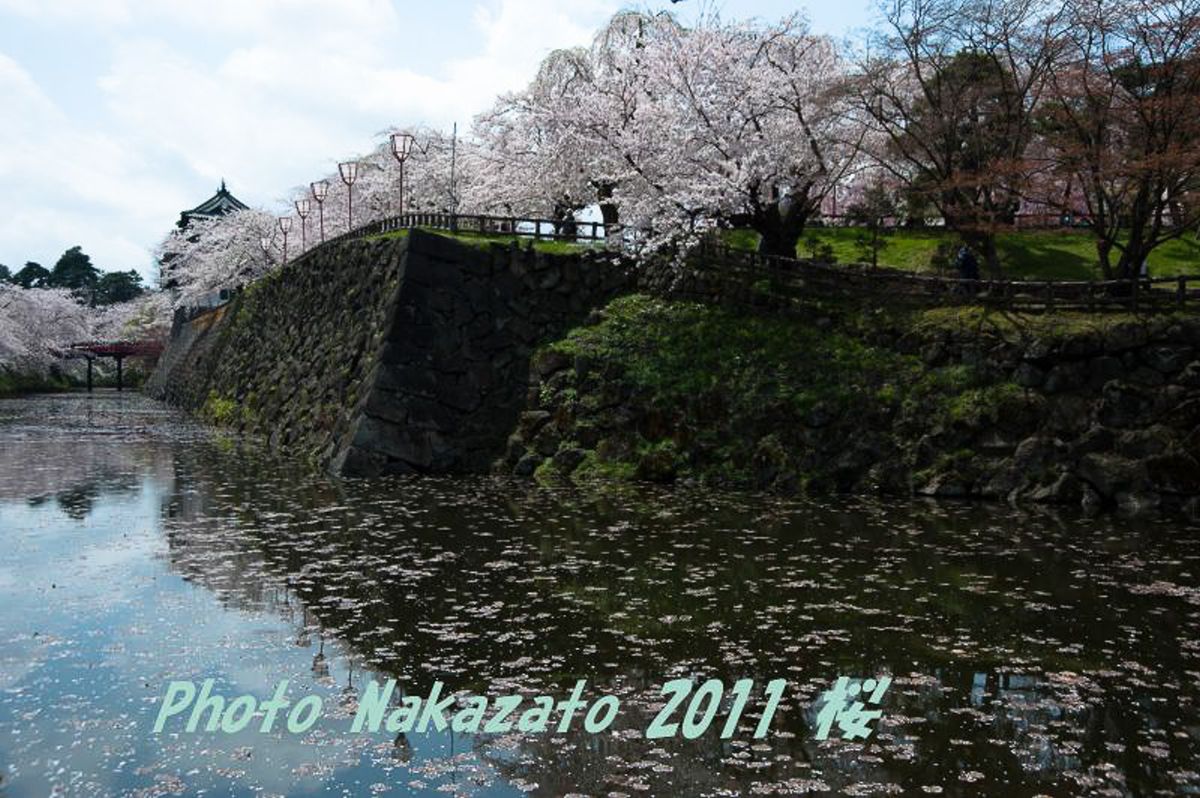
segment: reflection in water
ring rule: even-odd
[[[173,467],[173,448],[164,441],[151,441],[145,433],[174,416],[133,396],[116,394],[100,395],[91,400],[76,395],[39,399],[36,404],[22,400],[0,401],[0,427],[3,437],[3,466],[0,470],[0,502],[25,500],[35,508],[53,502],[69,517],[80,522],[88,516],[102,495],[133,494],[139,491],[144,478],[151,477],[165,482]],[[198,431],[190,432],[194,440]]]
[[[0,697],[0,751],[19,795],[92,782],[119,789],[292,793],[690,795],[834,793],[847,794],[1051,795],[1172,793],[1199,789],[1200,721],[1194,684],[1200,668],[1197,529],[1015,514],[1008,508],[922,505],[907,507],[851,500],[811,503],[747,496],[632,489],[590,493],[483,479],[329,482],[214,440],[139,398],[69,399],[0,402],[0,526],[17,546],[0,563],[0,633],[7,697]],[[397,679],[399,695],[425,695],[436,679],[464,694],[568,694],[577,678],[623,699],[616,731],[608,734],[352,736],[346,732],[367,680]],[[216,677],[229,695],[249,691],[266,698],[282,677],[300,694],[323,694],[327,719],[310,735],[154,737],[147,733],[167,679]],[[676,676],[723,680],[788,678],[791,687],[767,739],[752,739],[761,701],[732,740],[719,739],[720,723],[697,740],[644,740],[641,733],[662,704],[657,688]],[[882,723],[868,745],[815,741],[816,700],[838,675],[864,676],[893,674]],[[78,528],[29,500],[74,491],[89,497],[88,533],[97,549],[78,554]],[[100,754],[85,743],[102,737],[111,751]],[[27,473],[34,457],[45,477],[39,482]],[[116,446],[95,442],[107,429]]]

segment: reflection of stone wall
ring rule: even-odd
[[[155,396],[268,439],[275,446],[347,474],[482,471],[499,454],[524,405],[530,353],[539,342],[560,334],[625,285],[625,272],[601,252],[549,255],[513,246],[473,247],[443,236],[413,231],[407,239],[347,243],[317,250],[250,288],[226,307],[177,326],[162,366],[147,390]]]

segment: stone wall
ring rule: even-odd
[[[616,330],[636,324],[658,347],[672,349],[656,360],[623,345],[609,332],[614,305],[596,315],[600,322],[538,353],[529,389],[530,403],[495,471],[550,480],[587,480],[595,477],[697,482],[723,487],[811,493],[841,492],[1055,504],[1137,513],[1181,510],[1200,515],[1200,318],[1164,317],[1111,321],[1100,315],[1043,335],[1014,325],[1001,331],[968,324],[962,326],[863,324],[864,314],[788,320],[799,349],[841,337],[861,343],[861,371],[832,361],[855,347],[843,345],[813,356],[810,370],[777,371],[774,363],[757,361],[748,347],[741,356],[762,379],[747,379],[746,367],[711,362],[712,386],[689,396],[644,377],[659,362],[679,366],[688,347],[648,321],[623,315]],[[759,325],[748,311],[730,310],[722,323],[735,338]],[[728,386],[750,384],[762,392],[749,402]],[[800,410],[789,398],[809,394],[823,398]],[[1038,326],[1053,327],[1053,316]]]
[[[174,314],[169,346],[163,353],[143,389],[147,394],[181,406],[198,407],[208,394],[202,364],[207,360],[206,353],[220,337],[214,332],[222,329],[228,306],[201,309],[179,308]]]
[[[538,343],[561,334],[628,284],[626,266],[599,250],[553,255],[512,244],[467,243],[445,236],[413,230],[407,237],[336,244],[318,249],[252,286],[223,308],[177,324],[161,368],[151,381],[150,394],[268,440],[273,447],[343,474],[369,476],[391,473],[480,471],[500,453],[524,403],[530,355]]]
[[[191,318],[177,319],[170,342],[147,392],[212,420],[267,439],[273,446],[318,464],[327,463],[354,421],[354,412],[367,392],[373,363],[377,360],[394,308],[403,269],[404,242],[353,242],[313,252],[246,288],[229,304]]]
[[[666,404],[630,381],[622,347],[601,347],[599,354],[564,358],[553,343],[586,320],[604,319],[607,302],[634,286],[669,280],[669,271],[647,269],[636,275],[620,260],[601,250],[552,255],[523,246],[473,243],[416,230],[405,238],[335,244],[312,253],[248,288],[222,309],[177,318],[172,341],[147,389],[155,396],[265,439],[278,449],[344,475],[502,471],[564,477],[583,472],[667,480],[694,474],[734,474],[730,486],[788,491],[848,491],[1115,507],[1134,512],[1168,507],[1200,511],[1200,318],[1170,317],[1110,321],[1100,315],[1042,333],[1014,324],[1001,331],[978,326],[863,324],[873,313],[848,312],[844,320],[783,313],[812,347],[841,339],[831,358],[864,344],[865,373],[839,372],[849,383],[830,384],[824,360],[743,410],[720,378],[709,395],[683,396]],[[786,397],[832,389],[831,399],[792,413]],[[664,283],[654,293],[673,294],[673,285]]]
[[[964,334],[944,334],[924,343],[920,354],[928,364],[969,363],[1020,389],[1018,409],[972,425],[944,425],[929,429],[917,443],[925,470],[917,491],[932,496],[975,496],[983,498],[1115,507],[1131,513],[1184,506],[1192,513],[1200,512],[1200,319],[1193,317],[1151,317],[1054,335],[1032,335],[1016,340]],[[973,456],[961,462],[944,463],[930,452],[972,451]]]

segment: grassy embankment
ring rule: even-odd
[[[578,328],[539,351],[534,363],[553,357],[570,365],[543,383],[539,409],[566,421],[560,444],[527,437],[526,444],[549,456],[535,474],[540,480],[694,479],[706,484],[822,491],[841,488],[856,472],[856,448],[898,469],[915,461],[914,443],[930,430],[981,427],[1030,413],[1028,391],[986,369],[962,363],[932,366],[921,355],[924,344],[949,335],[1026,341],[1031,337],[1062,341],[1136,319],[1128,314],[1021,315],[978,309],[891,310],[843,303],[811,302],[806,313],[787,317],[745,313],[734,309],[634,295],[615,300],[604,310],[601,322]],[[961,453],[944,452],[943,461]]]
[[[86,382],[61,373],[45,376],[13,373],[0,366],[0,398],[42,393],[59,393],[86,389]],[[126,362],[123,382],[125,391],[138,391],[149,377],[149,373],[141,367]],[[93,384],[95,389],[115,389],[117,385],[114,369],[107,369],[102,372],[97,368]]]
[[[570,473],[574,480],[695,478],[703,482],[743,487],[760,485],[764,480],[755,473],[797,445],[789,433],[815,417],[828,415],[831,428],[838,419],[924,401],[946,375],[924,373],[918,358],[867,343],[848,329],[815,324],[809,319],[745,314],[725,308],[634,295],[611,302],[599,324],[579,328],[545,348],[539,357],[564,356],[574,362],[592,362],[607,384],[591,385],[578,378],[578,367],[566,384],[547,383],[543,389],[542,408],[568,407],[580,439],[593,437],[590,426],[600,427],[599,441],[582,441],[585,457]],[[639,408],[639,417],[633,425],[606,416],[619,397],[621,406]],[[565,476],[551,459],[536,474],[543,481]],[[825,478],[815,470],[795,474],[801,484]],[[969,375],[951,375],[956,382],[969,382]]]
[[[1005,275],[1013,279],[1065,280],[1086,280],[1103,279],[1097,263],[1094,241],[1089,232],[1076,230],[1028,231],[1003,234],[999,237],[998,246]],[[883,237],[885,244],[878,256],[880,266],[923,272],[937,272],[933,263],[940,242],[953,247],[958,240],[955,234],[944,230],[898,230]],[[1192,234],[1160,246],[1149,258],[1149,268],[1152,276],[1200,275],[1200,240]],[[857,242],[866,232],[858,228],[811,228],[797,246],[797,255],[802,258],[810,257],[812,242],[830,246],[838,263],[857,263],[868,259]],[[749,230],[726,231],[726,242],[731,246],[742,249],[755,249],[759,235]]]
[[[73,389],[75,385],[66,376],[48,377],[13,373],[0,368],[0,397],[9,397],[27,394],[60,392]]]
[[[1076,230],[1028,231],[1004,234],[999,237],[999,251],[1006,276],[1015,279],[1061,280],[1086,280],[1103,279],[1097,263],[1094,242],[1089,232]],[[900,230],[885,235],[878,259],[881,266],[920,272],[937,272],[935,263],[939,244],[952,248],[958,240],[955,234],[944,230]],[[864,261],[866,257],[859,242],[865,233],[861,228],[811,228],[797,246],[797,257],[811,257],[813,244],[830,246],[838,263],[855,263]],[[1164,244],[1148,259],[1152,276],[1200,275],[1200,240],[1193,235]],[[526,235],[516,238],[522,246],[532,245],[535,250],[549,254],[568,254],[582,251],[595,244],[532,239]],[[460,232],[454,233],[432,228],[426,231],[476,246],[486,246],[496,243],[507,244],[514,240],[514,236]],[[726,242],[735,248],[752,250],[757,247],[758,235],[751,230],[732,230],[725,233]],[[403,230],[372,237],[378,239],[404,237],[408,231]]]

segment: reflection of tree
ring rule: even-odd
[[[1195,637],[1195,619],[1159,597],[1112,595],[1122,575],[1111,562],[1120,552],[1090,550],[1079,544],[1080,526],[1049,515],[1002,527],[987,512],[965,507],[801,506],[771,499],[630,492],[593,496],[478,480],[432,480],[332,484],[260,462],[245,452],[224,453],[199,447],[184,451],[177,465],[178,494],[169,501],[166,525],[172,566],[234,606],[274,610],[293,618],[302,635],[326,629],[374,671],[394,676],[420,695],[438,678],[451,689],[494,695],[517,689],[563,695],[578,677],[624,696],[634,728],[643,728],[656,687],[679,672],[723,679],[788,677],[798,695],[779,712],[775,736],[753,745],[718,740],[716,728],[695,742],[584,735],[521,740],[519,756],[492,752],[490,739],[473,741],[481,756],[507,776],[540,783],[539,793],[624,791],[646,785],[655,794],[731,791],[807,777],[810,765],[833,790],[862,780],[916,787],[940,783],[951,794],[980,794],[979,784],[958,783],[958,773],[974,769],[1011,785],[1041,785],[1112,759],[1109,743],[1134,752],[1144,731],[1189,718],[1175,704],[1118,702],[1123,690],[1154,691],[1119,674],[1077,696],[1078,686],[1046,673],[1113,670],[1122,659],[1150,663],[1183,680],[1178,637]],[[881,738],[864,761],[860,747],[819,746],[812,739],[814,701],[838,674],[865,675],[896,674]],[[1158,612],[1154,636],[1132,643],[1114,631],[1151,608]],[[1122,766],[1129,783],[1150,790],[1164,778],[1130,758]],[[667,752],[670,770],[638,766],[655,746]],[[1123,532],[1130,551],[1158,544]]]
[[[51,499],[55,500],[64,513],[73,520],[82,521],[90,515],[99,499],[105,496],[126,495],[136,494],[141,488],[145,475],[144,469],[135,461],[128,463],[129,471],[119,471],[110,465],[85,456],[78,470],[72,469],[58,473],[55,482],[68,484],[51,492],[29,496],[26,500],[30,506],[41,506]]]
[[[16,404],[20,412],[0,427],[0,501],[23,501],[34,507],[53,499],[70,519],[85,520],[104,496],[135,495],[148,477],[164,480],[169,478],[174,446],[165,438],[149,434],[148,420],[162,412],[151,403],[129,406],[142,401],[136,398],[65,395],[60,397],[19,400]]]
[[[102,493],[98,484],[93,484],[78,485],[70,489],[59,492],[56,497],[59,505],[67,516],[75,520],[82,520],[90,514],[97,500]],[[130,487],[126,490],[132,490],[137,488]]]

